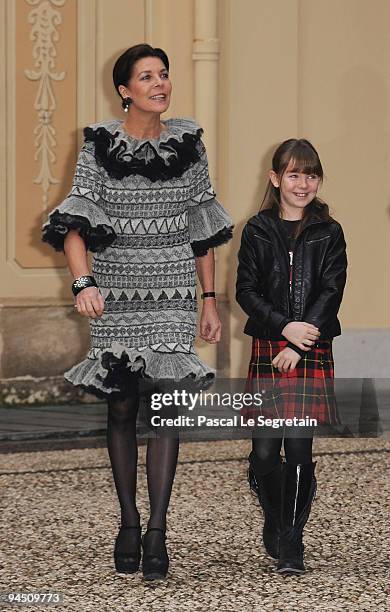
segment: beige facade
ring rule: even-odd
[[[63,256],[40,242],[40,227],[47,214],[69,191],[83,125],[123,114],[119,100],[112,86],[111,73],[114,60],[123,49],[143,41],[165,48],[170,58],[174,93],[169,116],[195,116],[204,127],[212,178],[220,198],[236,222],[234,241],[218,251],[218,287],[225,339],[218,350],[199,344],[200,355],[226,375],[245,375],[250,341],[242,333],[245,317],[234,301],[236,258],[241,231],[246,219],[257,211],[265,185],[272,151],[280,141],[293,136],[308,137],[318,149],[327,175],[321,194],[330,204],[335,217],[343,224],[348,244],[349,266],[348,283],[341,312],[342,327],[350,333],[388,332],[390,292],[386,262],[390,224],[388,177],[390,173],[390,121],[389,110],[390,84],[390,3],[386,0],[287,0],[0,0],[3,52],[1,56],[0,130],[3,154],[0,169],[1,208],[0,231],[0,311],[1,357],[0,376],[6,388],[4,399],[17,396],[18,381],[28,381],[35,394],[46,376],[60,383],[62,371],[81,358],[88,344],[87,321],[78,319],[72,308],[71,280]]]

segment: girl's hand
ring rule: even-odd
[[[87,287],[78,293],[75,299],[75,305],[79,314],[94,319],[102,315],[104,308],[104,299],[97,287]]]
[[[203,304],[202,312],[200,320],[200,337],[207,342],[211,344],[218,343],[221,338],[221,324],[215,304],[215,300],[210,298],[206,298]]]
[[[272,365],[278,368],[279,372],[283,373],[284,372],[293,371],[296,367],[298,363],[301,358],[299,354],[292,349],[286,346],[273,360]]]
[[[282,335],[289,341],[301,349],[307,351],[313,346],[320,336],[320,332],[318,328],[311,324],[304,322],[290,322],[282,329]]]

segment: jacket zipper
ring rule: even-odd
[[[295,253],[297,241],[299,237],[298,238],[295,242],[293,250],[290,253],[290,301],[294,294],[294,275],[293,270]],[[292,315],[295,321],[295,319],[294,306],[292,304]]]
[[[293,273],[294,257],[296,245],[297,240],[292,251],[288,250],[289,264],[289,281],[288,304],[288,315],[290,316],[291,309],[292,311],[293,317],[295,320],[293,308],[291,305],[291,298],[293,294],[293,283],[294,277]]]
[[[327,235],[317,239],[309,240],[305,243],[309,244],[319,242],[324,240],[330,238],[330,235]]]
[[[293,251],[289,251],[289,282],[288,303],[288,314],[290,317],[291,301],[292,291],[293,271],[293,261],[294,255]]]
[[[294,247],[292,251],[288,253],[290,253],[290,280],[291,278],[290,287],[290,296],[295,294],[294,293],[294,277],[293,270],[295,253],[297,245],[300,240],[302,240],[302,234],[301,233],[295,241]],[[293,315],[295,321],[294,310],[294,308],[293,311]],[[300,302],[300,304],[302,310],[302,305]]]

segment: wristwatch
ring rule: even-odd
[[[211,292],[205,292],[201,294],[201,299],[210,298],[216,298],[216,293],[213,291],[209,291]]]

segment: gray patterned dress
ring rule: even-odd
[[[196,333],[195,256],[205,255],[208,249],[228,241],[232,234],[232,221],[216,198],[210,183],[206,152],[201,140],[202,130],[193,119],[171,119],[164,122],[166,128],[157,140],[136,140],[126,133],[120,120],[105,121],[84,129],[85,142],[79,155],[72,188],[68,197],[52,211],[43,227],[43,241],[50,243],[56,250],[63,251],[64,239],[69,229],[77,229],[84,240],[88,249],[94,253],[92,271],[105,302],[104,313],[100,318],[90,319],[91,346],[85,360],[63,374],[67,380],[100,397],[125,392],[130,372],[157,379],[193,379],[201,385],[213,378],[214,372],[198,358],[193,347]]]

